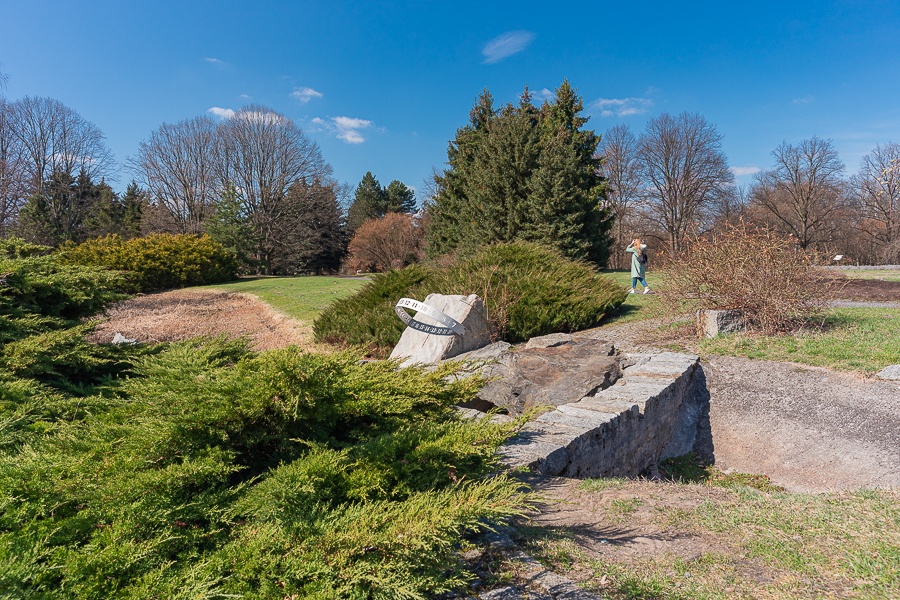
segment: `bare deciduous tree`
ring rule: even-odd
[[[675,117],[665,113],[649,121],[644,134],[639,139],[641,171],[646,182],[650,217],[666,234],[673,254],[680,254],[686,236],[697,228],[706,216],[704,212],[714,199],[725,193],[732,184],[734,179],[721,148],[722,137],[714,126],[699,114],[684,112]]]
[[[12,113],[14,108],[13,104],[0,97],[0,237],[4,237],[23,203],[27,194],[25,183],[24,165],[20,142],[12,126]]]
[[[635,235],[633,217],[634,207],[645,197],[640,166],[638,141],[626,125],[617,125],[603,133],[599,150],[603,157],[600,170],[602,175],[606,178],[606,196],[605,205],[615,214],[615,245],[618,250],[611,253],[610,258],[614,267],[622,269],[625,265],[625,256],[621,251]]]
[[[161,227],[167,222],[171,233],[198,233],[203,231],[203,221],[211,212],[218,188],[217,180],[216,125],[209,117],[196,117],[173,124],[164,124],[151,134],[149,139],[140,143],[137,156],[129,161],[139,181],[148,191],[156,212],[161,212],[157,225]]]
[[[221,180],[232,185],[257,231],[260,242],[257,259],[266,269],[270,268],[272,255],[277,245],[278,222],[285,214],[286,207],[284,201],[290,187],[294,182],[306,179],[324,181],[330,177],[330,166],[325,162],[317,145],[309,139],[295,123],[286,117],[265,107],[250,104],[219,124],[219,164]]]
[[[900,259],[900,190],[900,144],[889,143],[884,145],[878,145],[871,154],[864,156],[859,173],[852,178],[851,183],[855,197],[861,210],[863,233],[872,239],[880,254],[880,258],[886,261]]]
[[[831,142],[814,136],[796,146],[784,142],[772,152],[775,162],[774,169],[757,175],[751,194],[751,201],[771,223],[782,231],[795,237],[800,247],[805,249],[813,245],[826,245],[833,237],[834,214],[840,211],[844,204],[845,194],[845,184],[842,178],[844,166]]]
[[[81,175],[93,181],[99,181],[111,174],[113,163],[112,155],[105,143],[105,136],[97,126],[81,117],[77,112],[58,101],[50,98],[27,97],[15,103],[11,115],[11,125],[21,147],[24,173],[29,194],[43,194],[44,183],[55,174],[63,174],[74,179]]]

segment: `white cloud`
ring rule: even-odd
[[[589,107],[599,111],[601,117],[609,117],[616,116],[623,117],[637,115],[647,113],[653,104],[652,100],[648,98],[632,97],[627,98],[600,98],[592,102]]]
[[[327,119],[316,117],[311,119],[310,123],[314,126],[313,131],[324,131],[350,144],[359,144],[366,141],[360,130],[369,129],[375,125],[372,121],[364,119],[342,116]]]
[[[812,95],[809,94],[801,98],[797,98],[792,100],[792,104],[803,105],[812,103],[816,98]]]
[[[334,118],[333,121],[337,129],[337,137],[348,143],[355,144],[363,143],[365,140],[358,130],[368,128],[372,126],[373,122],[369,120],[340,116]]]
[[[223,119],[227,118],[231,118],[235,115],[235,111],[233,109],[217,107],[213,107],[209,108],[207,112],[213,115]]]
[[[208,58],[204,58],[204,61],[213,65],[219,68],[224,68],[228,66],[228,63],[219,59],[211,57],[206,57]]]
[[[291,92],[290,96],[302,103],[306,103],[315,98],[319,98],[324,97],[322,93],[310,87],[303,87],[299,88],[295,88],[295,90]]]
[[[531,44],[535,37],[534,33],[527,31],[512,31],[503,34],[495,38],[486,44],[482,49],[482,53],[485,58],[484,63],[491,64],[498,62],[512,55],[524,50]]]
[[[735,176],[742,176],[753,175],[760,172],[761,170],[760,168],[753,166],[737,166],[733,167],[730,167],[730,169]]]

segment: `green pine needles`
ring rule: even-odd
[[[607,262],[610,242],[609,234],[613,221],[611,213],[603,207],[604,183],[599,173],[600,158],[596,151],[601,138],[590,130],[582,129],[588,120],[581,115],[583,101],[565,80],[556,91],[554,99],[535,107],[528,89],[524,91],[518,104],[494,108],[492,95],[486,90],[478,99],[470,114],[470,122],[458,131],[448,150],[448,168],[435,178],[437,192],[428,208],[430,222],[427,235],[430,256],[469,251],[482,245],[516,240],[536,242],[555,248],[568,257],[590,261],[603,268]]]
[[[554,249],[534,243],[516,242],[482,247],[470,256],[449,264],[415,265],[377,275],[355,295],[334,304],[321,313],[312,326],[318,341],[359,347],[376,356],[386,356],[399,340],[405,326],[394,314],[393,307],[401,297],[412,297],[422,301],[430,293],[467,295],[473,293],[483,297],[496,338],[516,343],[548,333],[576,331],[597,325],[605,314],[625,300],[625,289],[606,277],[597,273],[593,266],[585,262],[567,259]]]
[[[117,297],[104,288],[108,272],[86,269],[78,277],[93,277],[92,300],[69,289],[74,273],[46,257],[3,260],[8,282],[0,289],[0,318],[11,333],[0,342],[0,596],[14,598],[415,598],[464,587],[468,577],[458,551],[463,537],[522,510],[528,501],[518,482],[497,474],[496,448],[511,434],[511,426],[460,420],[453,405],[471,398],[483,381],[453,378],[453,365],[429,373],[384,362],[362,362],[356,353],[306,354],[295,348],[255,354],[241,341],[206,339],[139,348],[88,344],[83,335],[89,327],[70,320]],[[34,294],[57,300],[43,304],[56,316],[41,313]]]

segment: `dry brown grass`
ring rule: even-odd
[[[262,351],[294,345],[306,349],[320,351],[326,349],[313,342],[311,325],[280,314],[254,296],[214,290],[200,290],[192,289],[171,291],[155,294],[140,295],[116,304],[108,310],[90,338],[94,342],[110,342],[117,331],[126,337],[146,343],[177,341],[199,336],[215,336],[223,334],[233,338],[247,337],[254,349]]]

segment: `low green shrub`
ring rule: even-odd
[[[21,238],[13,237],[7,238],[0,238],[0,258],[4,258],[19,259],[42,255],[50,253],[52,249],[49,247],[30,243]]]
[[[460,420],[452,405],[471,398],[483,381],[455,379],[448,365],[429,374],[420,369],[396,369],[393,363],[362,363],[357,354],[312,355],[293,348],[260,354],[248,351],[244,343],[217,339],[180,342],[137,360],[134,376],[117,384],[115,393],[83,399],[90,411],[74,421],[48,418],[51,405],[62,415],[71,410],[59,393],[0,374],[0,404],[18,417],[0,421],[0,589],[10,597],[49,598],[225,598],[422,598],[463,586],[468,577],[457,550],[460,537],[520,511],[527,501],[519,482],[491,475],[497,468],[496,448],[511,432],[510,426]]]
[[[79,245],[68,245],[61,250],[61,255],[66,262],[83,265],[103,266],[111,269],[130,272],[137,290],[145,292],[172,288],[223,282],[235,279],[238,267],[236,257],[208,236],[160,234],[154,234],[125,241],[117,235],[112,235],[87,241]]]
[[[515,242],[484,247],[470,257],[448,265],[416,265],[378,275],[354,296],[333,305],[320,314],[313,326],[316,339],[321,342],[363,346],[376,355],[384,355],[397,343],[405,326],[393,313],[393,306],[403,296],[424,300],[429,293],[456,294],[477,294],[484,299],[495,337],[515,343],[543,334],[575,331],[596,325],[611,308],[625,300],[625,290],[598,273],[587,263],[567,259],[554,250],[533,243]]]
[[[122,274],[100,267],[87,267],[60,263],[54,255],[17,259],[0,259],[0,273],[2,277],[0,284],[0,315],[11,317],[21,317],[38,315],[74,320],[95,314],[111,303],[126,297],[122,290],[128,285]]]

